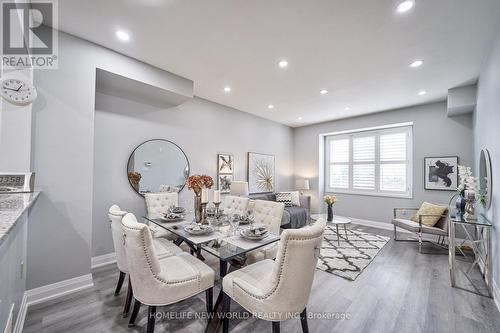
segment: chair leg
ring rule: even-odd
[[[154,331],[155,324],[156,310],[156,306],[149,306],[148,309],[147,331],[147,333],[153,333]]]
[[[223,333],[228,333],[229,329],[229,317],[231,298],[225,293],[223,293],[223,310],[222,308],[223,314],[223,320],[222,325],[223,329]]]
[[[300,315],[302,329],[303,333],[309,333],[308,329],[307,316],[307,310],[306,307]]]
[[[126,274],[126,273],[120,271],[119,276],[119,277],[115,291],[114,296],[118,296],[122,287]]]
[[[127,294],[124,306],[123,312],[123,316],[124,318],[128,316],[133,295],[133,291],[131,281],[129,276],[128,285],[128,287]]]
[[[137,317],[141,304],[142,303],[137,300],[135,300],[134,305],[130,318],[129,322],[128,327],[135,327],[135,321]]]
[[[272,323],[272,332],[275,333],[280,333],[280,322],[274,321]]]
[[[421,228],[418,233],[418,250],[420,254],[422,251],[422,233]]]
[[[207,313],[212,313],[213,311],[213,286],[205,291],[206,293],[206,303]]]

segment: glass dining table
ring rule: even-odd
[[[240,234],[240,230],[249,226],[247,225],[239,225],[235,231],[229,223],[221,223],[217,220],[213,219],[211,225],[214,231],[205,235],[194,235],[187,232],[184,227],[194,222],[194,214],[187,214],[183,220],[173,222],[169,222],[163,219],[153,219],[143,216],[144,223],[151,225],[151,223],[168,231],[176,236],[174,242],[177,246],[184,242],[190,249],[192,254],[197,256],[201,260],[205,260],[202,252],[208,253],[219,259],[219,272],[221,279],[228,273],[228,264],[233,270],[240,267],[245,263],[247,253],[279,241],[279,235],[270,232],[268,236],[260,240],[250,240],[243,238]],[[218,332],[220,325],[220,321],[222,309],[222,285],[214,307],[214,312],[219,312],[219,315],[212,316],[206,328],[205,332]]]

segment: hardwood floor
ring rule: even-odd
[[[308,310],[316,315],[329,315],[335,317],[330,319],[308,319],[310,332],[460,332],[500,332],[500,316],[492,299],[449,287],[448,256],[417,253],[417,244],[391,240],[380,252],[360,276],[352,282],[322,271],[317,270],[309,303]],[[118,271],[114,264],[93,271],[95,287],[29,308],[24,327],[25,333],[36,332],[145,332],[147,311],[145,306],[140,309],[136,327],[127,328],[128,318],[122,318],[121,313],[126,291],[125,283],[119,296],[115,297],[114,292],[118,278]],[[179,318],[175,319],[157,319],[155,332],[203,332],[207,319],[197,318]],[[165,315],[202,313],[205,309],[205,293],[169,307],[158,307],[157,312],[164,311]],[[230,323],[230,332],[271,332],[271,323],[254,319],[232,319]],[[281,324],[281,332],[301,332],[300,319],[286,321]],[[392,231],[352,225],[359,230],[392,237]],[[207,254],[207,263],[218,272],[218,261]],[[234,301],[231,310],[245,312]],[[217,280],[214,295],[218,294],[220,283]]]

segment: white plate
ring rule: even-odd
[[[269,231],[267,231],[260,235],[256,235],[249,232],[249,229],[244,229],[240,231],[240,235],[244,238],[251,240],[260,240],[265,238],[269,235]]]
[[[188,233],[194,235],[203,235],[208,234],[213,232],[213,228],[211,226],[205,225],[190,224],[185,226],[184,225],[184,230]]]

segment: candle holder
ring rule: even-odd
[[[199,223],[204,224],[208,224],[208,222],[206,218],[206,211],[207,203],[201,203],[201,211],[202,209],[201,218],[201,222]]]
[[[219,217],[219,207],[221,203],[222,202],[214,202],[215,208],[215,219],[218,219]]]

